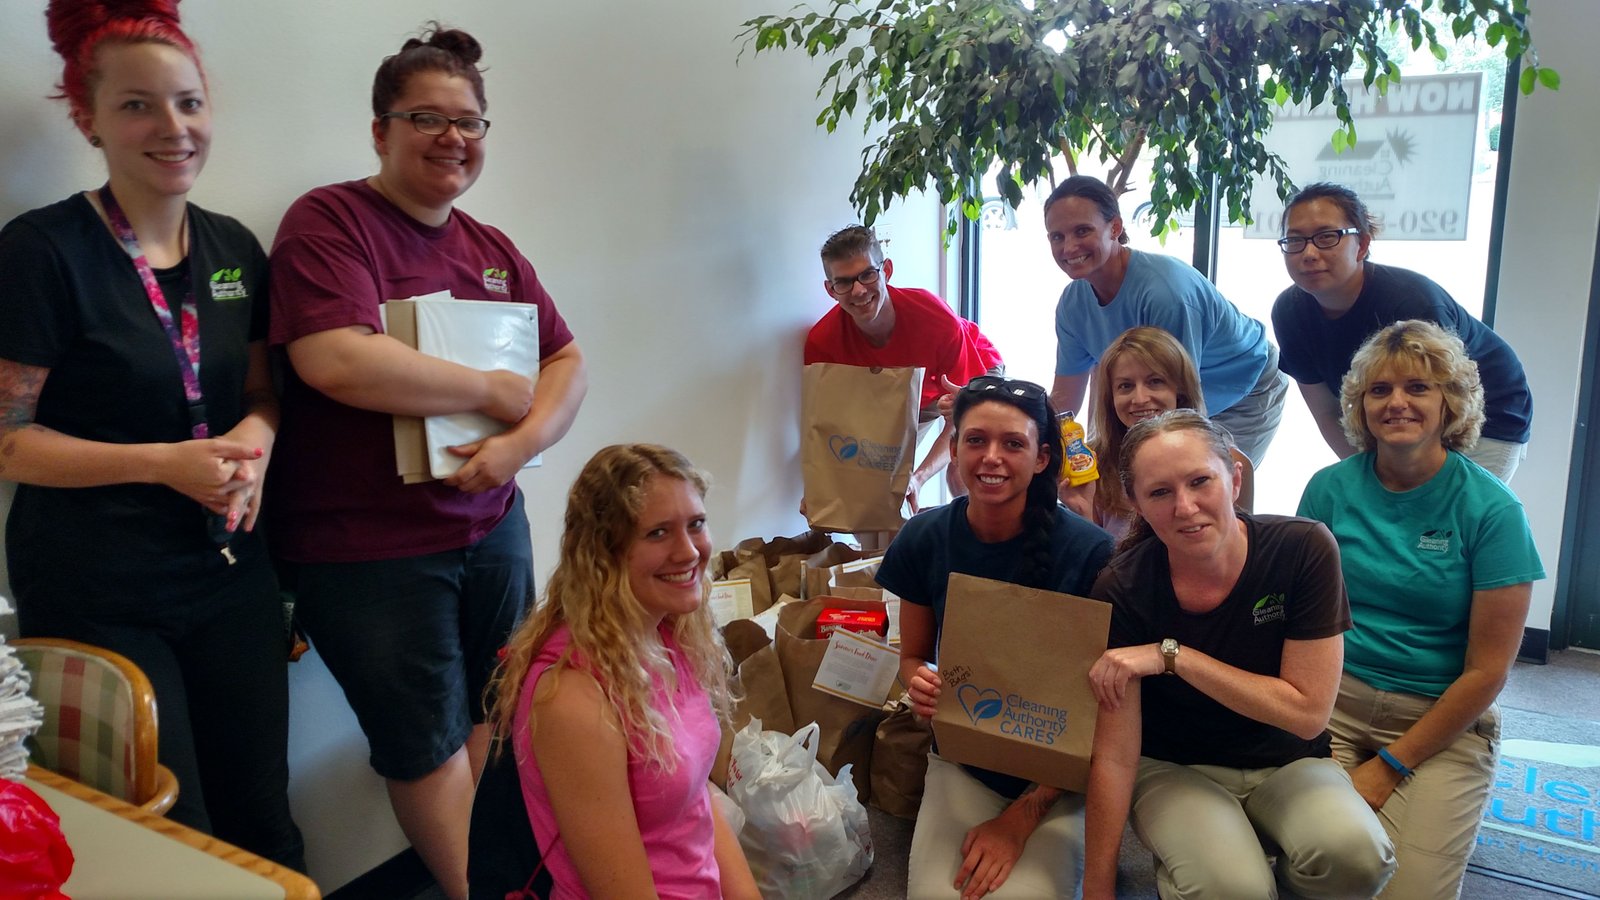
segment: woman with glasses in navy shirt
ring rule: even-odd
[[[1371,262],[1370,243],[1381,227],[1356,194],[1344,185],[1324,182],[1307,185],[1289,200],[1284,216],[1284,236],[1279,241],[1293,286],[1280,293],[1271,313],[1281,353],[1280,368],[1296,380],[1326,442],[1341,459],[1356,454],[1341,425],[1340,384],[1358,347],[1372,334],[1397,321],[1419,319],[1436,323],[1460,336],[1471,359],[1477,363],[1484,388],[1487,419],[1480,442],[1465,454],[1507,483],[1525,455],[1531,429],[1532,399],[1519,358],[1504,340],[1466,310],[1435,282],[1416,272]]]

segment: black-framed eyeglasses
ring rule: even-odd
[[[993,391],[999,391],[1032,401],[1044,400],[1049,394],[1041,385],[1025,380],[992,375],[985,375],[972,378],[960,391],[969,395],[979,395]]]
[[[1297,254],[1304,251],[1308,242],[1319,249],[1331,249],[1339,244],[1345,235],[1355,235],[1360,233],[1360,229],[1356,227],[1345,228],[1321,231],[1313,234],[1308,237],[1300,236],[1292,236],[1279,239],[1277,243],[1285,254]]]
[[[869,287],[878,282],[881,272],[880,267],[871,266],[852,276],[842,276],[831,278],[828,283],[831,291],[835,294],[844,294],[852,290],[856,282]]]
[[[453,124],[462,138],[469,140],[480,140],[485,137],[490,126],[490,121],[484,118],[475,116],[449,117],[439,113],[423,111],[391,112],[381,115],[381,119],[399,118],[408,120],[417,132],[431,136],[444,135]]]

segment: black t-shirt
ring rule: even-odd
[[[150,303],[130,258],[87,200],[80,194],[20,216],[0,230],[0,271],[6,272],[6,289],[0,296],[0,359],[49,369],[34,415],[36,423],[71,436],[111,443],[173,443],[190,438],[190,417],[177,356]],[[22,603],[46,597],[129,591],[209,591],[235,577],[207,534],[202,507],[164,485],[122,484],[90,488],[52,488],[19,484],[5,532],[11,580]],[[184,290],[169,287],[187,271],[200,318],[200,378],[211,435],[222,435],[241,420],[249,342],[266,338],[266,258],[254,236],[235,220],[189,205],[190,254],[182,267],[157,273],[175,315]],[[263,556],[258,540],[241,532],[231,548],[241,563]]]
[[[1272,321],[1280,352],[1280,368],[1302,384],[1323,383],[1337,398],[1343,378],[1361,344],[1375,332],[1395,322],[1412,319],[1432,321],[1456,333],[1479,368],[1485,395],[1485,422],[1482,436],[1513,443],[1527,443],[1531,434],[1532,399],[1521,362],[1505,340],[1463,308],[1442,287],[1417,272],[1366,262],[1363,289],[1351,309],[1337,319],[1327,319],[1313,296],[1294,285],[1279,294],[1272,309]]]
[[[908,603],[931,607],[935,623],[935,648],[942,628],[949,575],[955,572],[1011,583],[1021,583],[1027,567],[1025,534],[999,543],[981,543],[967,522],[967,498],[959,498],[948,505],[915,515],[894,538],[876,574],[876,582]],[[1112,554],[1113,545],[1108,533],[1058,505],[1050,537],[1051,567],[1044,583],[1029,586],[1087,597],[1097,575]],[[972,766],[962,767],[1001,796],[1015,799],[1028,785],[1028,780]]]
[[[1284,641],[1326,638],[1349,630],[1351,623],[1336,542],[1322,523],[1294,517],[1240,514],[1247,526],[1249,549],[1245,566],[1228,598],[1208,613],[1193,614],[1182,611],[1172,588],[1166,545],[1152,537],[1118,555],[1098,578],[1091,596],[1114,603],[1108,646],[1121,647],[1154,643],[1170,637],[1232,666],[1256,674],[1279,676]],[[1237,768],[1277,767],[1305,757],[1330,756],[1328,732],[1309,741],[1231,710],[1176,676],[1153,676],[1142,679],[1142,755],[1184,765],[1216,765]]]

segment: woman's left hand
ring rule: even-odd
[[[1001,887],[1021,855],[1030,831],[1004,812],[1000,816],[978,825],[967,832],[962,844],[963,861],[953,886],[960,892],[962,900],[976,900]]]
[[[1097,699],[1104,708],[1115,710],[1121,705],[1129,683],[1133,679],[1162,673],[1165,669],[1165,663],[1157,643],[1143,645],[1108,649],[1090,670],[1089,679]]]
[[[1400,774],[1379,757],[1375,756],[1349,771],[1356,790],[1374,811],[1381,810],[1401,780]]]
[[[529,459],[515,443],[502,434],[467,444],[449,447],[449,452],[457,456],[466,457],[467,461],[452,475],[442,482],[466,493],[480,493],[500,487],[510,481]]]

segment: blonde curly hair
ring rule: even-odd
[[[1366,421],[1363,396],[1379,375],[1397,373],[1413,374],[1440,386],[1444,405],[1441,441],[1447,449],[1464,451],[1477,445],[1485,419],[1484,394],[1477,365],[1458,336],[1433,322],[1424,320],[1405,320],[1393,323],[1369,337],[1356,352],[1341,385],[1342,427],[1349,442],[1358,452],[1372,449],[1376,443]]]
[[[559,557],[540,604],[512,634],[488,690],[489,718],[498,737],[509,736],[523,686],[533,662],[550,637],[564,625],[570,630],[571,642],[538,683],[535,700],[552,695],[562,669],[578,668],[594,677],[609,700],[627,738],[630,755],[664,771],[676,767],[671,721],[650,703],[656,677],[675,688],[675,668],[658,643],[646,640],[650,620],[630,588],[626,559],[650,485],[655,479],[668,478],[689,482],[704,497],[709,480],[682,455],[666,447],[647,444],[612,445],[599,451],[583,468],[569,493]],[[669,629],[691,673],[709,695],[718,717],[726,723],[732,713],[729,683],[731,661],[708,606],[709,580],[702,580],[702,602],[694,612],[668,616],[662,624]],[[538,728],[537,713],[530,715],[530,728]]]

